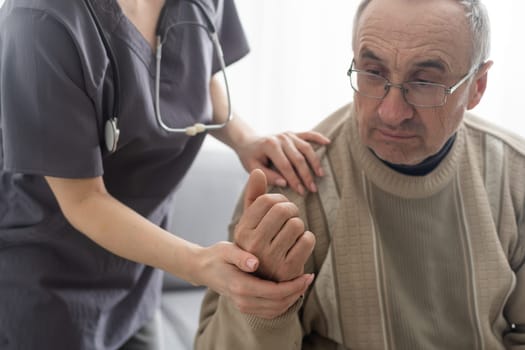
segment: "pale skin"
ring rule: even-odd
[[[256,255],[262,263],[258,266],[257,274],[266,279],[274,281],[288,281],[303,275],[305,263],[313,250],[315,243],[315,236],[310,232],[305,230],[304,222],[299,218],[299,209],[282,194],[266,194],[267,186],[266,178],[263,172],[255,169],[250,175],[244,199],[244,209],[243,214],[236,226],[234,232],[234,241],[243,249]]]
[[[304,292],[314,277],[308,274],[297,274],[296,278],[280,283],[265,280],[249,273],[258,270],[259,258],[231,243],[221,242],[208,247],[202,247],[184,240],[155,225],[114,198],[107,191],[102,177],[75,179],[45,177],[68,221],[78,230],[109,251],[124,258],[161,269],[197,285],[205,285],[230,299],[243,312],[254,314],[264,318],[273,318],[287,310]],[[244,166],[249,170],[260,167],[271,183],[282,186],[288,185],[301,194],[305,194],[306,190],[316,191],[312,176],[322,175],[320,163],[308,141],[325,144],[330,141],[320,134],[312,132],[300,133],[285,133],[270,137],[259,137],[240,118],[236,118],[223,129],[212,132],[214,136],[235,150]],[[283,223],[296,220],[296,213],[280,209],[283,199],[276,201],[255,200],[260,194],[260,182],[251,180],[247,186],[246,192],[250,199],[246,199],[247,213],[244,218],[254,225],[265,225],[268,216]],[[155,46],[155,28],[164,0],[145,1],[119,0],[119,4],[127,17],[134,24],[154,50]],[[225,120],[226,104],[223,90],[214,76],[210,84],[215,122]],[[304,232],[296,232],[297,237],[310,235]],[[271,163],[276,169],[270,168]]]
[[[358,23],[354,48],[355,62],[359,69],[382,75],[394,83],[422,80],[451,86],[469,71],[471,54],[470,43],[472,39],[466,22],[464,9],[455,1],[441,0],[416,1],[404,0],[374,0],[369,4]],[[487,72],[493,62],[487,61],[480,66],[476,73],[453,94],[449,96],[444,106],[431,108],[416,108],[406,102],[400,89],[392,88],[383,101],[354,94],[354,103],[358,118],[358,125],[361,141],[379,157],[393,164],[415,165],[438,152],[458,128],[467,109],[472,109],[479,103],[487,85]],[[302,226],[294,219],[295,230],[272,230],[269,225],[250,234],[242,227],[235,233],[234,242],[259,257],[259,275],[272,280],[288,280],[301,276],[307,256],[294,254],[297,245],[305,252],[310,250],[308,233],[299,236]],[[238,226],[245,225],[241,219]],[[300,237],[295,244],[294,237]]]
[[[443,1],[435,0],[422,2],[401,0],[373,0],[365,10],[357,26],[356,39],[353,47],[356,66],[360,69],[380,74],[395,83],[407,81],[424,81],[438,83],[450,86],[462,78],[471,68],[471,36],[463,7],[455,1]],[[415,165],[439,151],[457,129],[463,117],[464,111],[475,107],[479,102],[486,88],[487,72],[493,62],[489,61],[482,65],[474,76],[466,82],[453,94],[448,96],[445,106],[430,108],[417,108],[406,103],[400,89],[393,88],[382,101],[355,94],[354,99],[357,112],[360,136],[363,143],[373,150],[378,157],[395,164]]]

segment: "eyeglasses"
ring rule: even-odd
[[[189,0],[196,5],[202,13],[207,25],[198,22],[190,21],[184,21],[175,23],[169,26],[165,31],[163,36],[157,35],[156,64],[155,87],[155,110],[157,122],[165,131],[177,133],[186,133],[189,137],[206,131],[220,129],[226,126],[229,121],[233,118],[231,105],[230,92],[227,78],[225,70],[226,70],[223,53],[215,27],[209,16],[198,1]],[[168,32],[172,29],[181,26],[186,26],[193,27],[199,30],[204,30],[214,47],[214,52],[219,63],[223,79],[227,101],[227,119],[223,123],[213,124],[206,124],[199,123],[183,128],[174,128],[165,124],[160,112],[160,73],[162,53],[162,48]]]
[[[406,102],[411,105],[417,107],[436,107],[443,106],[447,100],[447,96],[452,94],[478,70],[473,68],[462,78],[452,86],[448,87],[446,85],[426,82],[412,81],[395,84],[380,75],[360,70],[354,68],[355,61],[353,60],[347,74],[350,78],[351,87],[356,92],[364,96],[377,99],[383,99],[388,93],[391,87],[400,89]]]

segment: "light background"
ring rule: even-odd
[[[251,46],[251,53],[228,69],[228,73],[235,110],[261,134],[274,133],[286,130],[300,131],[312,128],[323,118],[340,106],[351,100],[352,92],[346,74],[351,58],[351,34],[353,13],[358,4],[358,0],[235,0]],[[484,117],[525,136],[525,115],[523,111],[525,71],[525,28],[523,17],[525,10],[525,0],[485,0],[492,21],[492,43],[491,58],[495,63],[489,73],[489,84],[483,100],[474,111]],[[206,142],[216,147],[218,142]]]

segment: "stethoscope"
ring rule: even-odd
[[[164,40],[157,28],[156,66],[155,83],[155,111],[157,122],[163,130],[173,133],[183,133],[189,136],[193,136],[206,131],[220,129],[226,126],[233,117],[232,113],[229,87],[225,69],[225,63],[222,48],[219,41],[216,29],[208,14],[201,3],[196,0],[185,0],[197,6],[206,21],[206,26],[199,22],[189,21],[183,21],[169,25],[164,34]],[[181,25],[192,25],[204,30],[212,42],[222,71],[226,93],[228,108],[227,118],[225,122],[216,124],[207,124],[199,123],[183,128],[172,128],[165,124],[161,116],[160,111],[159,91],[160,89],[160,70],[163,45],[168,32],[172,28]],[[112,153],[116,150],[120,134],[118,126],[118,118],[120,114],[120,77],[116,57],[107,37],[102,29],[100,22],[89,0],[84,0],[93,19],[102,41],[113,73],[114,85],[114,100],[112,114],[106,121],[104,127],[104,139],[107,150]],[[160,24],[162,20],[163,10],[159,19]]]

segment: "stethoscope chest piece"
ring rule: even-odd
[[[120,133],[120,131],[117,126],[117,120],[116,118],[112,118],[108,120],[107,120],[105,124],[105,142],[107,150],[111,153],[112,153],[116,150],[119,137]]]

